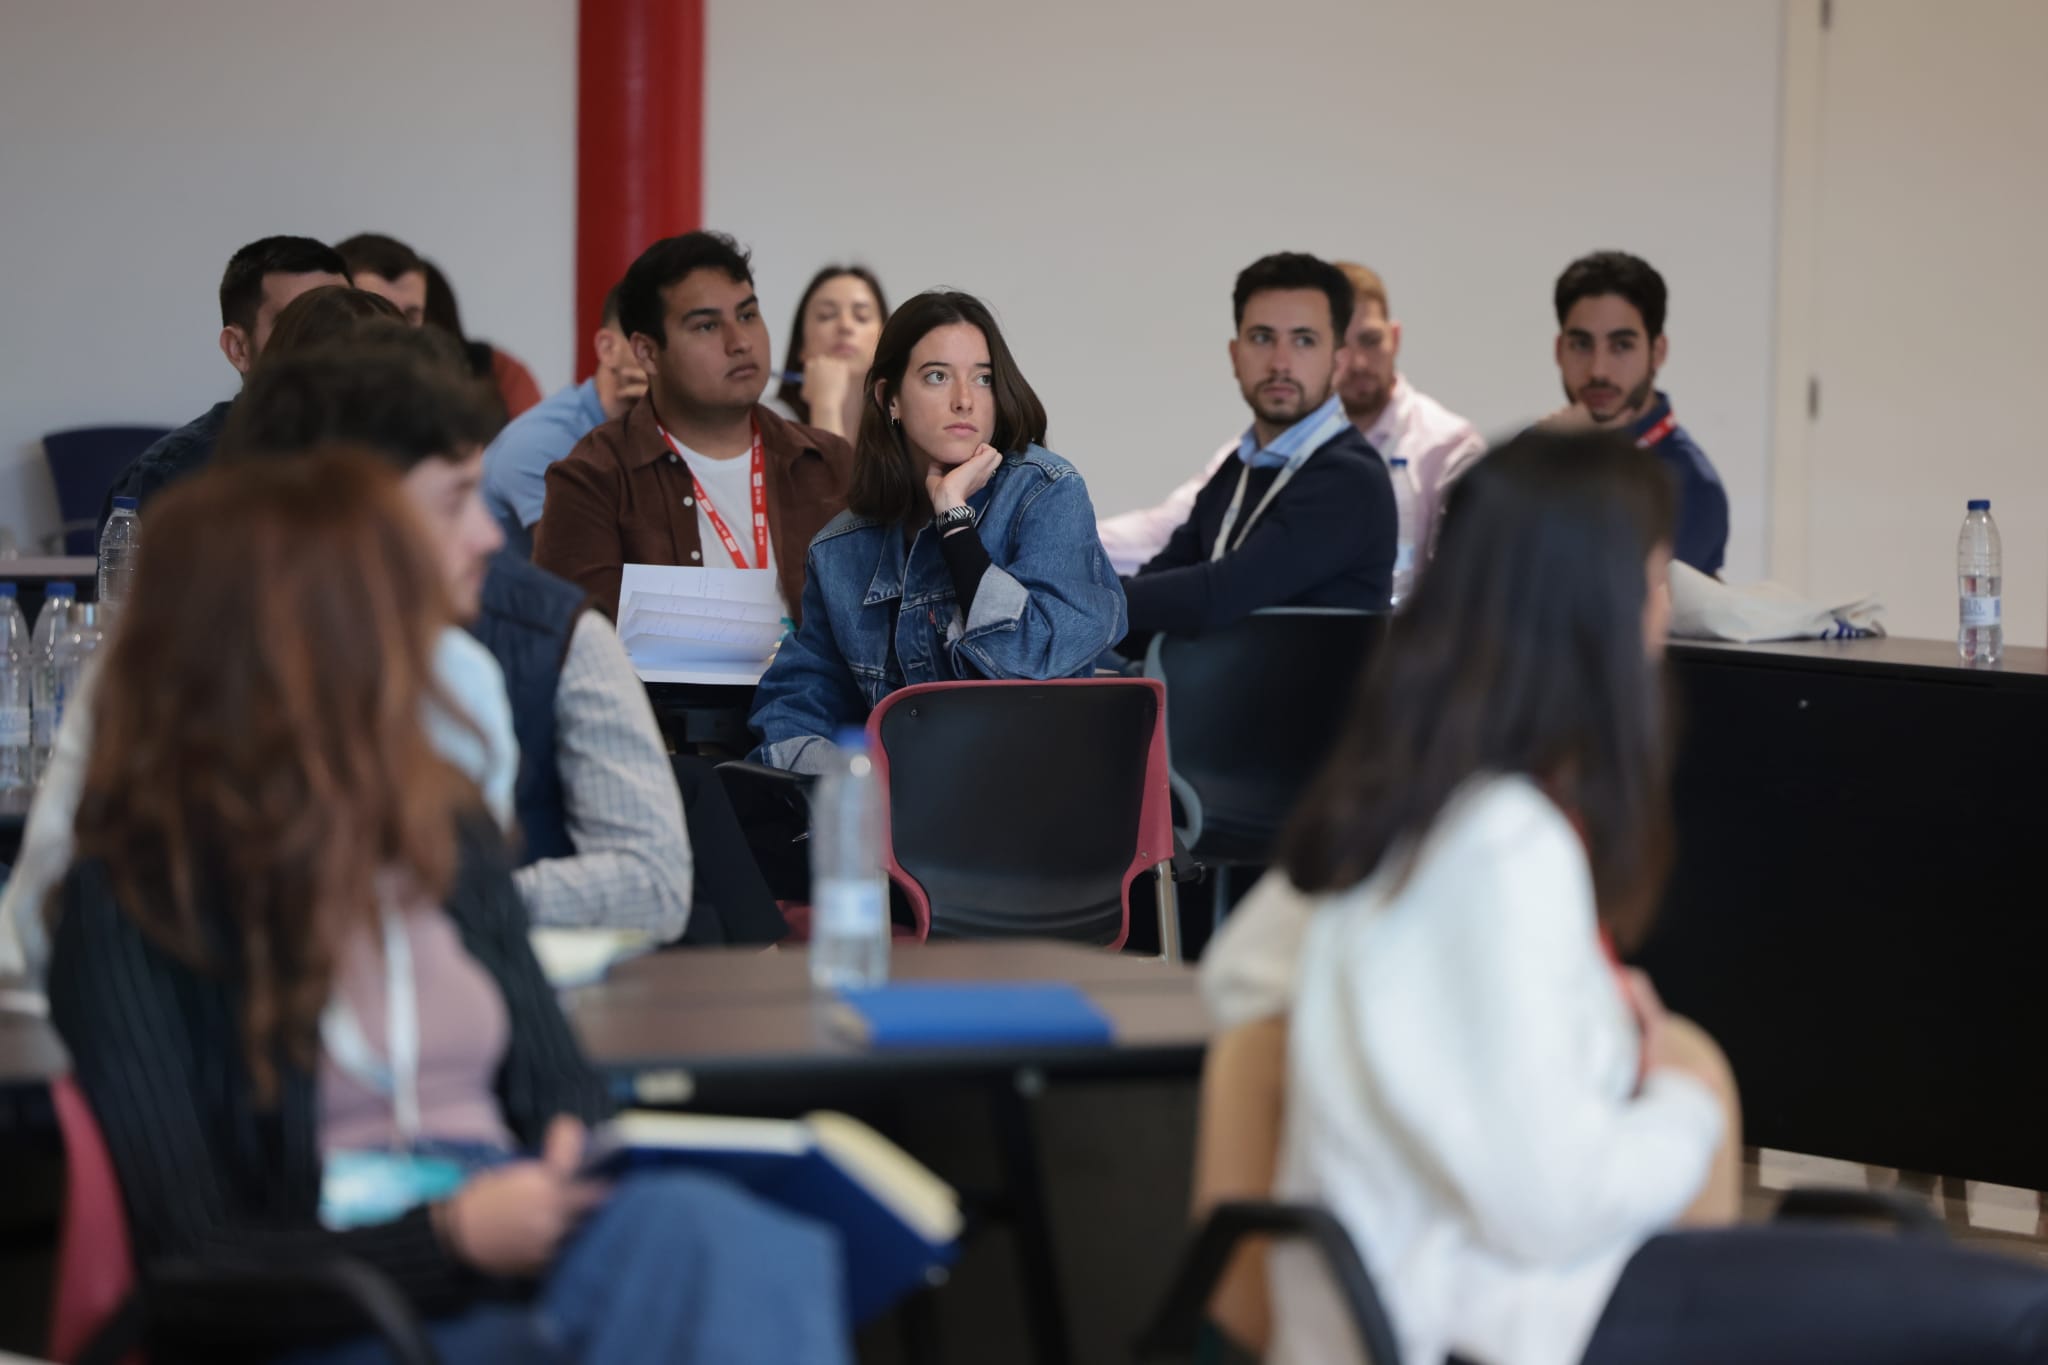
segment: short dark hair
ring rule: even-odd
[[[736,283],[753,284],[749,253],[727,234],[702,230],[665,238],[651,245],[633,262],[618,285],[620,329],[628,336],[646,335],[663,348],[666,343],[662,291],[700,269],[717,269]]]
[[[410,327],[399,321],[382,319],[360,323],[347,337],[259,361],[234,404],[219,446],[222,460],[299,455],[336,442],[363,446],[405,471],[430,458],[446,459],[489,441],[496,431],[488,391],[470,375],[453,340],[431,329]]]
[[[309,237],[281,235],[263,238],[242,247],[231,256],[220,283],[219,300],[223,326],[238,326],[252,332],[261,303],[264,278],[270,275],[333,274],[347,278],[351,271],[337,250]]]
[[[1537,428],[1490,453],[1452,486],[1435,555],[1414,596],[1395,620],[1330,759],[1301,801],[1282,844],[1282,860],[1295,887],[1312,894],[1348,889],[1385,868],[1403,876],[1430,829],[1468,782],[1489,774],[1527,777],[1544,790],[1581,828],[1600,918],[1625,948],[1639,943],[1656,906],[1672,848],[1667,721],[1660,671],[1642,636],[1648,556],[1672,538],[1676,499],[1669,469],[1615,432],[1557,432]]]
[[[1348,277],[1338,267],[1311,254],[1292,252],[1281,252],[1263,257],[1244,269],[1237,277],[1233,295],[1234,327],[1241,327],[1247,304],[1255,294],[1286,290],[1320,290],[1329,300],[1334,345],[1341,346],[1352,316],[1354,305],[1354,289]]]
[[[601,306],[600,327],[621,327],[620,305],[621,285],[616,283],[605,295]]]
[[[883,330],[865,386],[865,400],[855,446],[855,460],[847,498],[849,510],[892,525],[912,518],[924,493],[903,435],[886,412],[890,394],[901,386],[914,348],[928,333],[942,326],[964,322],[981,330],[988,345],[997,417],[989,443],[1003,453],[1018,453],[1045,440],[1046,416],[1042,403],[1023,376],[989,308],[975,297],[962,292],[933,290],[917,295],[893,313]]]
[[[411,247],[389,236],[373,233],[360,233],[337,244],[336,249],[347,263],[350,275],[360,271],[373,273],[387,280],[395,280],[409,273],[426,273],[426,263]]]
[[[804,330],[804,318],[810,301],[817,290],[830,280],[845,276],[858,278],[873,294],[880,318],[885,323],[890,313],[880,281],[871,270],[859,264],[832,264],[824,267],[815,274],[801,295],[791,326],[783,370],[785,376],[796,375],[800,368]],[[784,377],[779,383],[776,397],[797,414],[799,422],[811,422],[809,404],[803,397],[801,379]]]
[[[1643,259],[1621,251],[1603,249],[1576,260],[1560,275],[1555,286],[1554,301],[1558,325],[1562,327],[1572,307],[1583,298],[1617,294],[1636,308],[1643,321],[1648,339],[1653,340],[1664,333],[1668,295],[1664,278]]]
[[[348,286],[322,286],[300,295],[279,312],[262,354],[267,360],[352,335],[364,322],[380,319],[403,321],[401,312],[382,296]]]

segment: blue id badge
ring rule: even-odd
[[[455,1158],[395,1151],[346,1150],[325,1155],[319,1216],[323,1225],[333,1231],[392,1221],[416,1206],[453,1195],[467,1179],[469,1168]]]

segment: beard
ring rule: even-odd
[[[1567,386],[1565,390],[1567,399],[1584,407],[1598,424],[1607,425],[1628,421],[1642,412],[1654,395],[1657,373],[1652,369],[1640,383],[1623,395],[1620,403],[1603,416],[1596,411],[1593,403],[1584,396],[1593,386],[1582,386],[1578,393],[1573,393]],[[1611,388],[1603,391],[1609,393],[1614,392]]]
[[[1377,375],[1354,374],[1340,390],[1348,415],[1376,413],[1385,407],[1390,398],[1391,383]]]
[[[1313,391],[1297,380],[1289,380],[1292,390],[1274,391],[1256,387],[1244,395],[1248,404],[1259,419],[1269,424],[1285,427],[1296,423],[1327,401],[1330,390],[1327,382],[1320,392]]]

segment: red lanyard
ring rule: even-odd
[[[1654,447],[1671,434],[1676,428],[1675,414],[1667,409],[1665,416],[1637,439],[1638,448],[1649,448]]]
[[[769,539],[765,492],[765,464],[762,440],[757,421],[753,424],[750,481],[756,568],[768,568]],[[749,568],[740,544],[692,469],[691,474],[694,495],[735,566],[742,569]],[[673,436],[657,424],[663,436],[680,455],[683,449]]]

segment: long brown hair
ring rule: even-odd
[[[902,433],[888,415],[888,402],[904,381],[912,351],[927,334],[939,327],[963,322],[981,330],[988,345],[997,415],[990,443],[1002,453],[1017,453],[1045,439],[1046,413],[1038,397],[1025,380],[989,309],[977,298],[957,291],[927,291],[910,299],[890,315],[879,340],[866,383],[866,398],[855,445],[855,460],[847,498],[847,507],[858,515],[892,524],[912,520],[925,496]]]
[[[1346,890],[1395,857],[1412,860],[1427,832],[1466,781],[1486,774],[1523,775],[1539,784],[1576,824],[1584,840],[1601,920],[1625,948],[1634,945],[1649,925],[1670,859],[1669,742],[1661,672],[1643,640],[1647,559],[1672,538],[1674,498],[1663,463],[1613,433],[1566,434],[1532,430],[1490,454],[1452,488],[1436,555],[1412,600],[1395,620],[1330,760],[1305,796],[1283,841],[1283,860],[1294,884],[1310,893]]]
[[[247,1060],[260,1100],[274,1098],[279,1057],[309,1066],[340,943],[374,918],[376,875],[395,867],[428,895],[445,896],[455,876],[457,815],[477,800],[475,788],[437,754],[423,727],[429,702],[459,716],[438,689],[432,669],[438,634],[452,618],[432,555],[388,462],[335,447],[299,459],[214,468],[153,503],[135,584],[101,668],[93,705],[94,745],[75,826],[78,855],[104,861],[124,909],[156,944],[196,970],[226,977],[240,989]]]

